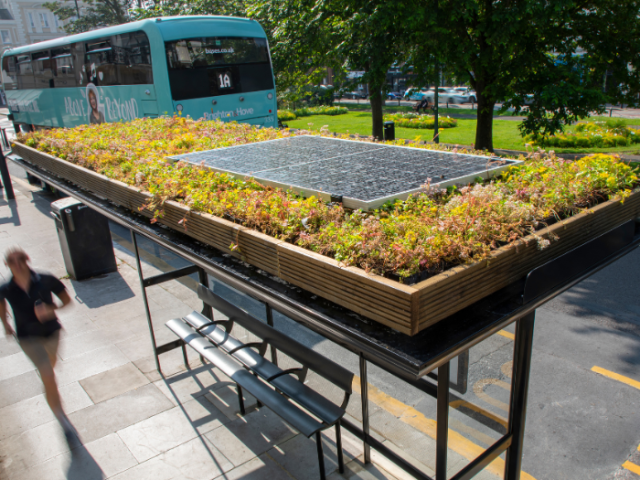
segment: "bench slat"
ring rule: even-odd
[[[333,425],[344,414],[344,410],[314,390],[305,385],[292,376],[286,375],[273,380],[271,384],[279,389],[289,397],[329,425]],[[276,374],[282,372],[280,368],[267,360],[251,349],[242,349],[232,355],[262,378],[267,379]],[[243,344],[231,336],[222,328],[213,325],[204,328],[199,332],[227,351],[231,350]],[[184,318],[192,327],[197,328],[211,321],[198,312],[193,312]]]
[[[309,437],[324,428],[325,426],[304,412],[300,408],[250,373],[244,367],[227,355],[220,351],[208,341],[179,319],[174,319],[167,322],[166,326],[204,357],[244,389],[305,436]]]

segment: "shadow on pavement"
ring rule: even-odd
[[[67,469],[66,476],[67,480],[102,480],[106,478],[102,470],[84,446],[81,446],[71,451],[71,461]]]
[[[84,304],[91,309],[103,307],[103,306],[116,303],[135,297],[135,294],[124,279],[122,277],[118,271],[81,281],[71,280],[76,296],[79,302]],[[95,292],[100,292],[99,296]]]

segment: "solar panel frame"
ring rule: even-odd
[[[261,142],[239,145],[169,157],[170,161],[183,161],[240,178],[251,176],[261,183],[276,188],[290,189],[304,196],[314,195],[325,201],[341,201],[346,208],[369,210],[377,208],[391,200],[406,200],[409,195],[420,192],[429,178],[431,187],[442,188],[452,185],[469,184],[479,177],[487,179],[500,173],[510,166],[521,162],[516,160],[465,154],[406,146],[399,146],[309,135],[300,135]],[[478,168],[478,163],[484,164],[484,168]],[[406,156],[410,152],[417,154]]]

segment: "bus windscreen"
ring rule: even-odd
[[[265,38],[219,37],[206,37],[174,41],[165,43],[171,90],[174,100],[180,100],[243,93],[273,89],[273,80],[267,44]]]

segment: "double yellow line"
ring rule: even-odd
[[[369,400],[403,422],[435,440],[437,436],[437,424],[436,420],[431,419],[415,409],[386,394],[373,385],[369,384],[368,389]],[[456,431],[449,429],[448,438],[448,448],[470,461],[476,458],[484,452],[484,448],[472,442]],[[505,461],[499,457],[484,469],[501,478],[502,478],[505,470]],[[355,376],[353,386],[355,392],[360,392],[360,378]],[[523,471],[520,476],[521,480],[535,480],[535,478]]]

